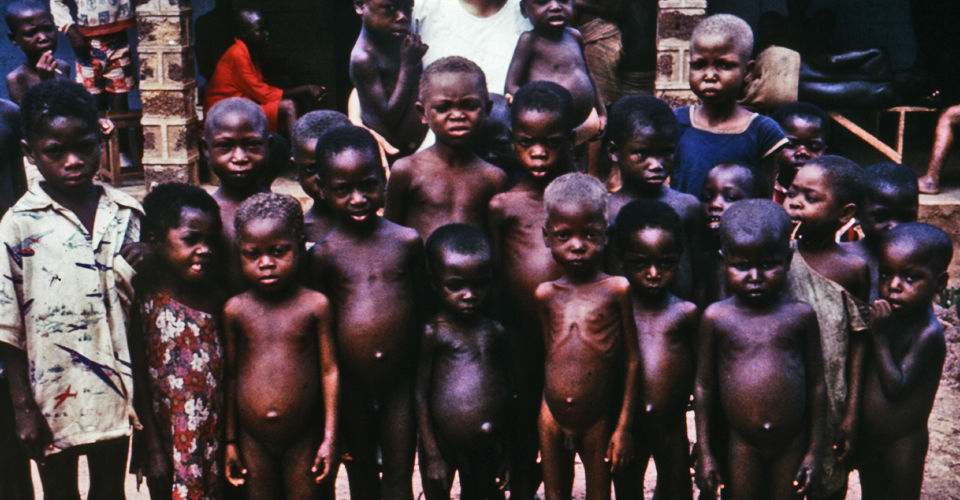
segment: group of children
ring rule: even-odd
[[[931,410],[945,356],[945,339],[930,302],[946,286],[953,245],[944,232],[917,221],[917,180],[907,167],[883,163],[865,169],[825,152],[827,121],[807,106],[779,113],[780,124],[740,108],[735,101],[750,61],[742,21],[722,14],[702,21],[691,43],[691,84],[703,104],[674,111],[652,96],[628,96],[613,104],[605,137],[609,160],[619,168],[623,187],[612,196],[598,179],[579,172],[571,153],[580,114],[576,97],[559,83],[537,80],[519,87],[497,114],[481,69],[463,57],[437,60],[419,75],[416,111],[437,139],[433,147],[395,162],[388,181],[377,138],[335,112],[310,112],[293,127],[293,158],[302,188],[314,201],[305,213],[294,198],[269,192],[262,181],[271,151],[268,119],[261,107],[245,98],[227,98],[207,110],[202,150],[220,185],[211,196],[198,187],[169,183],[153,189],[141,204],[93,180],[101,155],[96,107],[84,87],[61,81],[39,83],[25,93],[21,107],[24,151],[43,176],[0,221],[7,257],[0,260],[0,345],[13,403],[13,424],[25,457],[37,460],[45,496],[77,499],[77,456],[88,455],[92,498],[122,498],[129,434],[136,427],[131,468],[146,477],[152,498],[218,498],[235,494],[224,479],[251,499],[333,498],[338,464],[345,464],[352,499],[413,499],[412,474],[417,456],[427,500],[448,498],[455,471],[464,497],[533,499],[542,480],[547,500],[571,498],[576,454],[584,465],[587,499],[641,498],[648,458],[656,460],[658,498],[692,498],[691,455],[701,493],[729,498],[844,498],[849,470],[859,468],[864,498],[919,498]],[[856,243],[837,243],[838,233],[855,217],[864,233]],[[692,453],[684,424],[692,395],[698,442]],[[510,149],[480,143],[506,126]],[[683,168],[689,184],[686,193],[673,189]],[[773,185],[786,191],[782,203],[773,202]],[[417,40],[404,39],[402,50],[415,53]],[[480,158],[497,157],[499,169]],[[495,113],[510,123],[490,123]],[[777,166],[761,174],[764,160]]]

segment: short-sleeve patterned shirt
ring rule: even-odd
[[[129,352],[126,334],[134,271],[120,255],[122,245],[139,241],[141,207],[135,199],[107,186],[102,186],[92,234],[88,232],[74,213],[53,200],[37,183],[0,220],[0,238],[6,250],[5,258],[0,257],[0,341],[27,351],[33,396],[53,433],[54,452],[78,445],[127,436],[137,423],[132,403],[133,387]]]

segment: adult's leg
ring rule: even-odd
[[[611,500],[611,463],[607,462],[606,458],[611,436],[616,420],[615,416],[601,419],[584,433],[580,449],[580,453],[585,473],[586,500]]]
[[[45,457],[43,463],[37,465],[45,500],[80,500],[78,484],[78,456],[75,451],[69,450]]]
[[[400,375],[404,378],[391,388],[381,393],[383,403],[379,417],[379,438],[383,470],[381,484],[381,497],[386,500],[413,500],[412,479],[416,450],[416,420],[414,406],[414,380],[413,373]]]
[[[565,447],[566,434],[559,424],[552,415],[546,403],[542,402],[539,423],[539,432],[541,451],[541,462],[546,500],[570,500],[574,479],[574,452]]]
[[[370,397],[368,388],[347,376],[340,378],[343,382],[341,393],[341,433],[346,452],[349,457],[344,463],[347,472],[350,489],[351,500],[380,500],[380,472],[377,460],[377,430],[376,419],[368,399]]]
[[[125,490],[124,486],[126,475],[127,454],[129,445],[129,438],[119,438],[89,445],[85,450],[89,469],[90,481],[88,500],[125,500]]]
[[[685,414],[680,413],[676,422],[672,423],[661,436],[655,436],[655,450],[653,454],[656,465],[657,475],[656,495],[659,500],[692,500],[692,482],[690,472],[690,462],[689,441],[687,437]],[[640,479],[642,487],[642,475]]]
[[[940,175],[955,137],[955,130],[960,127],[960,104],[945,109],[938,120],[932,153],[926,174],[918,180],[920,193],[935,194],[939,192],[939,185]]]
[[[322,430],[314,427],[306,431],[302,436],[297,438],[285,452],[281,461],[282,473],[286,494],[286,500],[320,500],[321,488],[315,481],[316,475],[311,471],[322,437]],[[335,479],[328,483],[335,483]]]
[[[244,483],[246,491],[246,498],[250,500],[267,500],[283,498],[284,492],[284,479],[281,472],[281,457],[274,454],[268,448],[251,436],[245,430],[241,429],[239,441],[241,460],[247,471]]]
[[[31,478],[30,461],[22,450],[15,429],[14,412],[7,379],[0,379],[0,472],[0,499],[19,500],[34,500],[33,486]]]

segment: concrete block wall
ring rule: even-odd
[[[660,0],[657,27],[657,46],[658,54],[656,79],[655,83],[656,95],[675,108],[696,103],[697,99],[690,89],[688,81],[689,77],[689,45],[692,32],[697,23],[705,16],[707,0]]]
[[[199,155],[197,140],[199,128],[196,105],[196,83],[192,29],[193,16],[190,0],[151,0],[137,6],[141,97],[143,109],[144,152],[143,163],[147,190],[162,182],[196,182],[196,168]]]

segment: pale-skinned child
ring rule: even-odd
[[[493,269],[488,239],[482,230],[466,224],[450,224],[440,227],[427,240],[425,248],[430,285],[440,304],[440,311],[426,322],[420,348],[417,381],[417,414],[421,445],[420,459],[425,499],[430,500],[448,500],[454,472],[459,474],[462,499],[496,499],[502,495],[497,486],[499,480],[506,481],[512,398],[508,341],[502,326],[484,315],[493,282]]]
[[[639,337],[642,372],[633,434],[635,459],[614,478],[617,496],[621,498],[641,498],[643,494],[643,480],[650,457],[655,459],[657,474],[657,497],[663,499],[692,499],[692,485],[689,471],[690,457],[686,426],[686,413],[692,390],[696,370],[694,344],[699,323],[699,311],[693,303],[681,299],[670,292],[671,284],[676,280],[684,248],[682,222],[670,206],[659,201],[637,200],[627,204],[618,214],[613,229],[623,273],[630,284],[635,324]]]
[[[536,290],[537,310],[541,316],[545,348],[544,389],[539,424],[544,489],[547,500],[570,498],[573,482],[574,457],[579,454],[585,470],[587,500],[610,499],[612,474],[619,473],[633,458],[633,431],[641,371],[637,332],[628,281],[623,277],[606,275],[600,268],[607,236],[605,189],[594,177],[575,173],[560,177],[549,185],[544,195],[546,220],[542,230],[544,242],[565,272],[558,280],[542,283]]]
[[[821,348],[828,399],[828,408],[824,430],[826,443],[834,445],[821,456],[825,474],[823,480],[808,496],[815,498],[829,498],[845,494],[849,465],[858,423],[862,393],[865,317],[862,311],[871,293],[869,264],[852,243],[836,243],[836,233],[856,214],[856,203],[859,197],[861,172],[857,165],[841,157],[826,155],[806,163],[798,170],[783,206],[797,226],[794,232],[796,249],[788,277],[787,292],[790,297],[806,302],[816,311],[820,329]]]
[[[773,200],[782,204],[798,169],[807,162],[826,154],[830,122],[829,115],[815,105],[804,102],[794,102],[780,107],[771,116],[780,126],[788,141],[774,156],[774,175]]]
[[[764,198],[769,197],[769,191],[762,173],[749,166],[733,163],[723,163],[715,166],[709,171],[700,192],[700,203],[703,219],[706,223],[703,240],[704,246],[702,265],[704,272],[704,303],[708,305],[729,297],[726,285],[726,277],[721,250],[719,229],[723,214],[732,203],[745,199]]]
[[[819,481],[826,403],[817,315],[811,307],[784,292],[791,260],[790,219],[783,209],[770,200],[755,199],[736,202],[726,211],[720,229],[730,297],[705,309],[699,332],[695,394],[695,415],[699,450],[696,478],[699,489],[717,497],[721,488],[725,499],[800,499]],[[718,408],[727,425],[717,425]],[[730,446],[726,450],[714,444],[728,441]]]
[[[253,288],[228,300],[223,312],[226,360],[225,476],[233,486],[245,485],[246,498],[253,500],[334,498],[334,481],[338,465],[337,445],[340,387],[331,304],[324,295],[299,285],[298,278],[305,250],[302,210],[298,202],[290,196],[268,193],[253,195],[238,208],[234,222],[243,275]]]
[[[415,152],[425,138],[428,128],[418,115],[415,105],[418,99],[418,89],[423,69],[422,59],[429,47],[422,42],[417,27],[411,28],[413,0],[356,0],[355,9],[362,19],[361,33],[351,53],[349,71],[359,99],[362,123],[381,136],[394,149],[398,151],[394,158],[404,157]]]
[[[737,162],[760,168],[768,178],[768,184],[773,185],[772,166],[767,165],[775,152],[788,142],[778,124],[771,119],[744,109],[737,102],[748,74],[753,70],[754,62],[750,59],[753,48],[753,34],[749,26],[740,18],[727,14],[717,14],[706,18],[697,25],[692,34],[690,48],[689,82],[692,90],[701,101],[700,105],[679,108],[675,110],[679,126],[676,156],[676,172],[670,183],[673,188],[688,194],[698,194],[706,174],[712,166],[722,162]]]
[[[866,167],[862,173],[861,194],[857,209],[857,215],[864,237],[852,245],[867,261],[870,269],[871,301],[878,299],[878,266],[880,241],[885,233],[899,224],[917,221],[919,209],[919,189],[917,176],[908,166],[889,162],[882,162]]]
[[[574,102],[575,146],[597,138],[605,127],[607,114],[600,90],[586,63],[583,52],[584,44],[582,37],[576,29],[570,27],[573,22],[574,0],[522,0],[520,4],[522,13],[531,21],[534,28],[521,34],[511,61],[505,85],[505,95],[512,96],[525,84],[536,81],[549,81],[559,84],[570,92]]]
[[[10,31],[8,35],[11,42],[23,51],[27,59],[25,63],[15,69],[6,76],[6,83],[8,94],[13,102],[19,104],[23,96],[28,89],[41,81],[70,78],[70,66],[65,62],[54,57],[58,44],[56,27],[50,10],[44,3],[33,0],[22,0],[10,3],[6,8],[5,19]]]
[[[502,170],[486,162],[476,155],[474,148],[492,106],[482,70],[474,63],[461,57],[451,56],[436,61],[426,68],[421,79],[420,96],[415,106],[423,123],[428,125],[436,138],[435,144],[423,151],[398,161],[393,165],[388,185],[384,216],[395,223],[415,229],[426,239],[437,227],[450,223],[462,222],[486,229],[488,205],[493,196],[507,189],[507,176]]]
[[[613,222],[620,209],[630,201],[641,199],[661,201],[669,205],[682,219],[684,231],[684,242],[679,273],[675,282],[673,292],[685,300],[700,302],[700,283],[701,271],[700,260],[692,257],[701,254],[702,217],[699,203],[695,196],[678,192],[667,185],[668,179],[672,176],[677,135],[676,119],[667,104],[655,97],[638,95],[621,98],[611,111],[611,119],[608,134],[610,160],[619,167],[622,187],[609,198],[607,218]],[[613,262],[609,265],[611,272],[619,272],[616,251],[611,254]]]
[[[856,457],[864,499],[920,499],[925,458],[929,442],[927,423],[936,395],[946,354],[946,345],[943,328],[931,307],[932,300],[946,287],[948,279],[947,269],[953,254],[952,241],[942,230],[926,224],[903,223],[884,234],[879,245],[879,297],[871,307],[870,339],[865,372],[862,421],[858,437],[859,447]]]
[[[522,87],[514,97],[511,109],[511,138],[519,167],[524,170],[524,176],[516,186],[494,197],[490,203],[490,235],[497,289],[500,319],[510,335],[512,356],[517,374],[517,436],[510,493],[520,500],[532,500],[540,484],[537,456],[537,422],[542,400],[544,347],[542,326],[538,315],[530,313],[537,308],[535,292],[540,283],[557,279],[562,275],[562,267],[553,259],[549,249],[543,245],[542,228],[546,217],[543,196],[547,185],[559,176],[576,171],[572,158],[573,102],[569,92],[559,85],[549,82],[535,82]]]
[[[325,292],[330,298],[336,319],[336,341],[342,376],[342,443],[352,460],[345,462],[352,498],[359,500],[413,500],[412,478],[416,445],[416,422],[414,396],[417,351],[422,325],[419,309],[423,268],[423,243],[415,230],[395,224],[376,214],[383,205],[386,178],[376,141],[367,129],[344,125],[328,131],[318,141],[316,151],[323,196],[339,219],[338,225],[310,250],[307,280],[310,285]]]
[[[314,202],[304,213],[305,231],[308,249],[327,234],[338,221],[328,206],[323,200],[320,194],[320,181],[316,166],[315,150],[317,141],[324,132],[335,127],[350,124],[349,119],[340,112],[329,110],[317,110],[306,114],[298,120],[294,126],[292,136],[292,154],[291,161],[296,169],[298,181],[302,189]]]
[[[101,158],[101,136],[96,105],[88,91],[76,83],[56,80],[38,83],[25,94],[22,103],[23,151],[44,177],[8,211],[0,224],[0,238],[10,250],[0,264],[4,277],[2,287],[0,346],[14,407],[15,429],[25,453],[39,464],[39,473],[46,498],[78,498],[77,457],[86,454],[90,469],[90,495],[101,498],[123,498],[125,470],[129,437],[136,420],[133,404],[134,385],[130,369],[127,314],[133,297],[131,282],[138,260],[132,251],[139,240],[142,209],[134,199],[112,188],[93,183]]]
[[[155,257],[148,272],[137,276],[137,301],[131,314],[131,352],[137,384],[135,395],[138,415],[143,427],[143,446],[133,447],[142,450],[142,456],[134,456],[135,468],[145,476],[153,498],[167,498],[179,495],[189,498],[218,498],[220,494],[220,464],[223,400],[223,351],[219,319],[227,296],[222,284],[222,249],[220,212],[216,201],[201,188],[185,184],[172,183],[156,186],[145,198],[141,240],[149,244]],[[184,418],[196,424],[189,426],[178,425]]]

